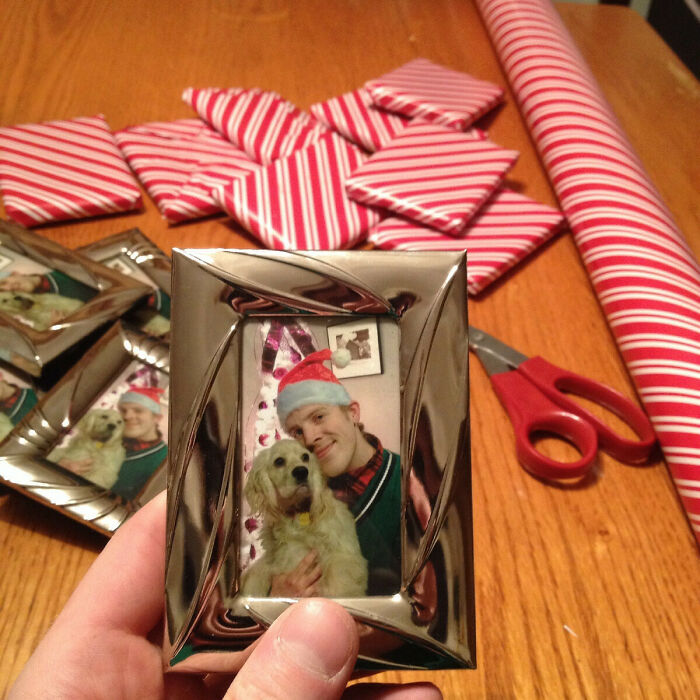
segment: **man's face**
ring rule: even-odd
[[[7,291],[14,291],[33,292],[37,285],[39,280],[39,275],[23,275],[13,272],[7,277],[1,280],[0,281],[0,290]]]
[[[359,420],[359,405],[354,401],[349,407],[325,404],[312,404],[292,411],[287,418],[285,425],[288,434],[302,443],[316,455],[326,476],[333,477],[363,465],[358,463],[359,429],[356,424]]]
[[[118,405],[119,412],[124,420],[124,436],[144,440],[152,440],[157,438],[157,418],[154,413],[139,404],[130,402],[123,402]]]

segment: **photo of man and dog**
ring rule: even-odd
[[[151,287],[152,291],[144,302],[130,312],[136,325],[145,333],[159,338],[164,336],[171,330],[170,313],[171,301],[170,296],[157,287],[153,280],[135,263],[122,254],[118,254],[100,261],[106,266]]]
[[[334,370],[350,362],[349,350],[326,348],[328,322],[318,321],[320,327],[311,329],[319,349],[304,356],[281,345],[273,372],[263,372],[244,363],[244,396],[251,398],[255,420],[247,422],[246,451],[251,458],[246,466],[243,517],[241,594],[257,597],[359,597],[396,594],[401,586],[401,491],[398,356],[398,326],[388,319],[379,325],[384,371],[379,375],[338,380]]]
[[[137,496],[160,465],[164,463],[167,453],[168,374],[134,360],[63,437],[60,442],[48,455],[48,459],[129,501]]]
[[[3,368],[0,372],[0,441],[1,443],[14,427],[34,406],[37,402],[38,398],[33,388],[25,381],[13,373]]]
[[[0,246],[0,311],[39,331],[44,331],[74,313],[97,294],[97,290],[57,270],[49,268],[4,246]]]

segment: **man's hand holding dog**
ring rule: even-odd
[[[300,562],[294,570],[273,577],[269,596],[274,597],[288,597],[299,598],[317,595],[317,584],[323,573],[318,562],[318,556],[316,551],[312,549]]]
[[[94,463],[92,458],[74,459],[68,459],[64,458],[58,461],[58,464],[71,472],[82,475],[88,473],[92,468]]]

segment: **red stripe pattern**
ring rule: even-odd
[[[518,152],[503,149],[489,141],[445,127],[428,123],[410,124],[387,145],[373,155],[347,179],[346,188],[352,198],[368,205],[386,208],[402,216],[449,234],[458,235],[469,219],[497,188],[518,157]]]
[[[284,157],[317,141],[329,129],[273,92],[256,89],[201,89],[187,88],[183,94],[183,100],[193,108],[201,118],[227,139],[244,151],[257,163],[266,165],[279,158]]]
[[[217,165],[228,170],[231,177],[243,177],[258,167],[247,155],[216,132],[200,119],[184,119],[171,122],[152,122],[131,127],[115,133],[115,138],[130,165],[158,207],[165,219],[171,223],[207,216],[220,211],[209,190],[194,179],[200,170]]]
[[[550,3],[543,0],[477,0],[480,11],[554,186],[597,295],[623,357],[656,430],[678,492],[700,544],[700,267],[628,140],[563,23]]]
[[[385,145],[410,122],[409,118],[379,108],[373,104],[369,91],[361,87],[359,89],[311,106],[309,111],[316,119],[352,142],[370,152],[378,150]]]
[[[141,192],[131,174],[102,115],[80,118],[0,128],[0,185],[7,215],[24,226],[31,227],[48,222],[78,219],[133,210],[142,206]]]
[[[503,100],[503,90],[497,85],[474,78],[470,75],[441,66],[423,58],[417,58],[378,78],[367,82],[364,87],[368,90],[374,103],[381,108],[413,118],[417,117],[430,122],[463,130]]]
[[[367,159],[362,151],[334,133],[329,133],[309,147],[260,169],[243,180],[231,182],[216,189],[213,194],[224,209],[269,248],[280,250],[320,250],[349,248],[364,239],[367,229],[381,220],[378,213],[349,199],[342,185],[347,175]]]
[[[468,250],[467,289],[470,294],[476,295],[539,247],[562,228],[564,217],[560,212],[520,194],[504,188],[497,191],[469,222],[460,236],[446,235],[404,219],[394,217],[382,221],[369,232],[367,240],[377,247],[388,250],[427,251]]]

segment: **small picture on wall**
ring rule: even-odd
[[[332,352],[342,348],[348,351],[350,358],[348,365],[343,368],[338,368],[334,371],[339,378],[345,378],[382,374],[381,352],[376,319],[368,318],[347,323],[329,326],[327,330],[329,346]]]

